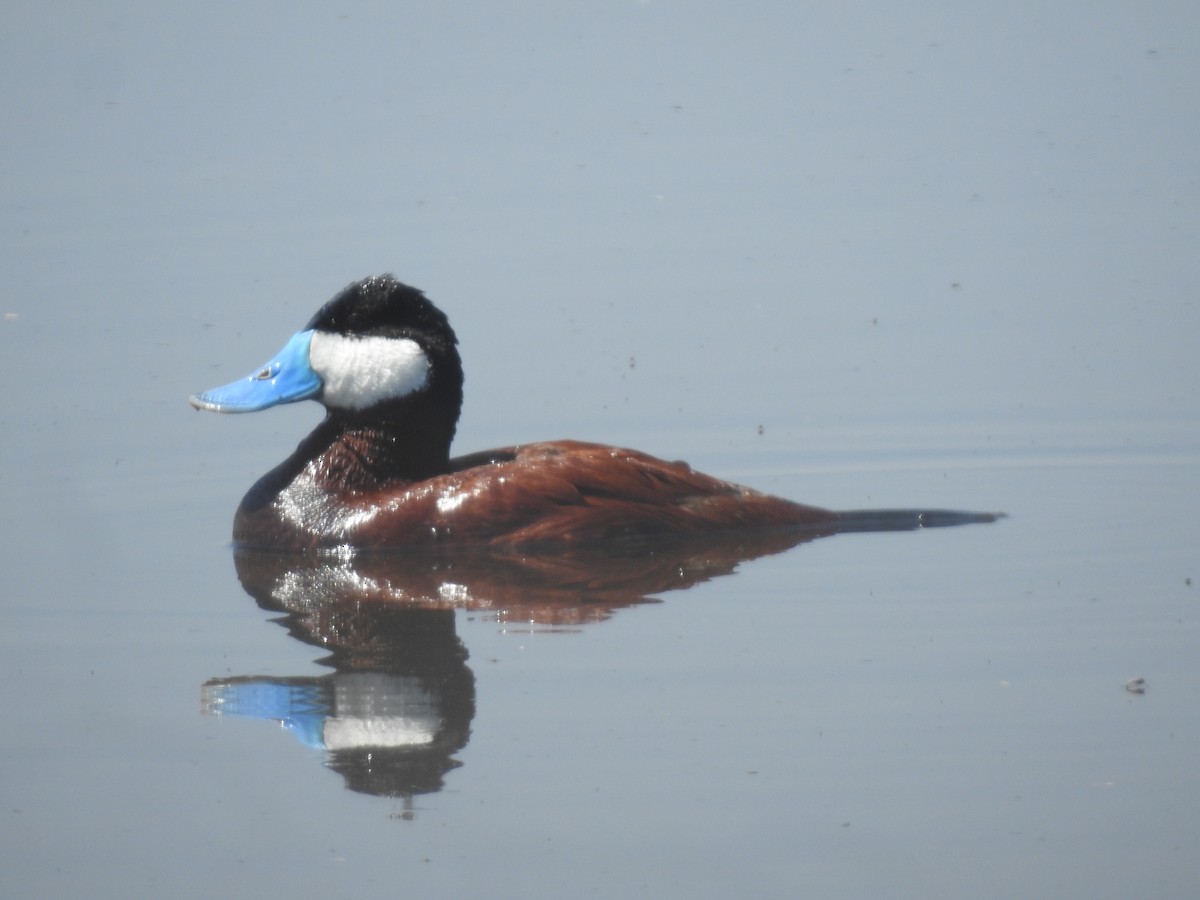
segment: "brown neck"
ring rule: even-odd
[[[320,439],[325,446],[318,454],[311,457],[317,467],[315,474],[318,485],[332,492],[343,490],[358,492],[370,492],[391,484],[416,482],[446,471],[449,455],[449,440],[434,434],[419,434],[420,429],[409,429],[407,433],[374,424],[339,424],[332,426],[332,434],[324,434],[328,421],[309,438]]]
[[[432,417],[410,419],[406,428],[383,421],[353,421],[344,416],[331,414],[301,443],[290,457],[261,478],[244,497],[241,509],[248,513],[270,505],[308,470],[317,488],[334,496],[373,492],[386,487],[416,482],[447,471],[450,441],[453,435],[453,425]]]

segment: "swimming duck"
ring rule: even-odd
[[[567,440],[525,444],[453,458],[449,455],[463,400],[463,372],[455,335],[447,318],[422,292],[386,274],[353,283],[323,306],[274,358],[246,378],[188,398],[193,407],[223,413],[251,412],[312,398],[325,405],[327,416],[290,457],[259,480],[244,497],[235,515],[233,538],[237,546],[285,549],[425,547],[475,545],[504,550],[548,545],[582,547],[610,539],[726,533],[780,529],[829,533],[847,529],[843,514],[779,498],[695,472],[686,463],[665,461],[633,450]]]

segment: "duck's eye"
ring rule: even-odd
[[[258,380],[270,380],[273,376],[271,367],[265,367],[254,377]]]

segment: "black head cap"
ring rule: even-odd
[[[348,336],[408,337],[425,346],[427,339],[451,348],[458,342],[446,316],[419,290],[399,281],[391,274],[365,278],[348,286],[321,308],[308,323],[307,328]]]

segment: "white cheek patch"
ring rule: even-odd
[[[429,379],[429,361],[421,347],[414,340],[377,337],[356,338],[314,331],[309,352],[309,364],[322,380],[324,387],[321,399],[326,406],[346,409],[361,410],[383,401],[399,398],[425,388]]]

